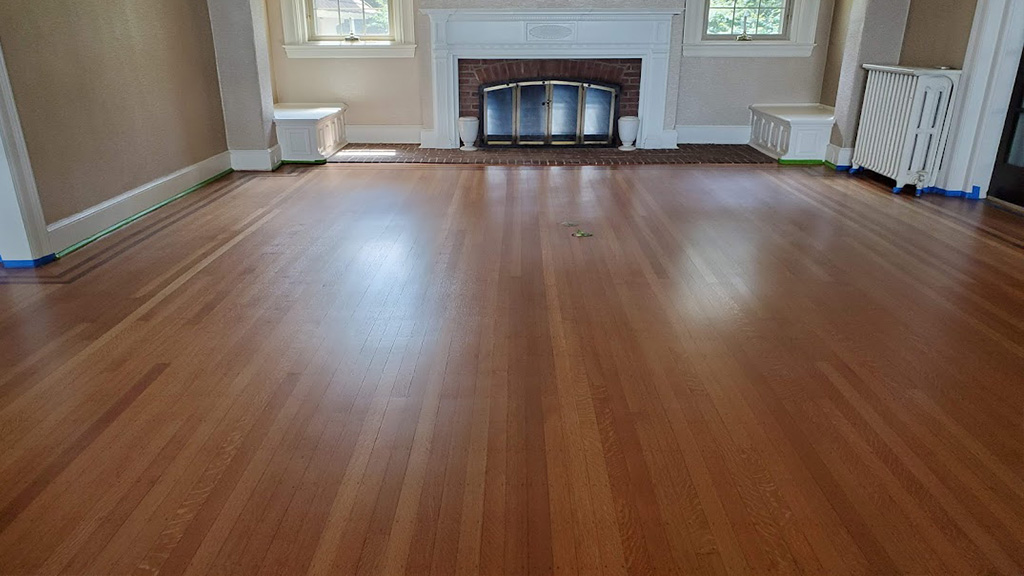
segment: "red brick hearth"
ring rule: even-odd
[[[502,59],[459,59],[460,116],[479,116],[479,89],[482,84],[533,79],[590,81],[619,84],[622,88],[619,104],[621,115],[637,115],[639,108],[639,95],[642,59],[556,59],[534,60]]]

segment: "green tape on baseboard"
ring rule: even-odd
[[[822,165],[826,163],[822,160],[783,160],[781,159],[777,161],[781,165],[792,165],[807,166]]]
[[[299,161],[282,161],[281,165],[282,164],[287,165],[323,165],[329,162],[325,159],[321,160]]]
[[[838,170],[838,166],[826,160],[823,163],[825,166],[833,170]]]
[[[61,258],[70,254],[102,238],[107,235],[120,229],[151,213],[216,181],[233,172],[233,169],[228,169],[155,205],[123,220],[55,254],[56,258]]]

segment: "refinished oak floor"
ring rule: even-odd
[[[0,574],[324,575],[679,574],[1021,574],[1024,570],[1024,219],[977,202],[893,197],[880,185],[814,168],[716,167],[530,168],[372,165],[285,169],[269,176],[234,174],[41,271],[0,273]],[[567,220],[595,236],[573,239]]]

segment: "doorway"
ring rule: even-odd
[[[990,194],[994,197],[1024,207],[1024,55],[1022,55],[1002,137],[991,182]]]

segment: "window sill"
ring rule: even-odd
[[[704,41],[696,43],[684,43],[683,48],[683,57],[772,57],[776,58],[787,57],[810,57],[816,45],[812,43],[808,44],[783,41],[748,41],[744,42],[720,40],[721,41]]]
[[[283,45],[288,58],[324,59],[345,58],[414,58],[417,44],[410,44],[387,42],[310,42],[302,44]]]

